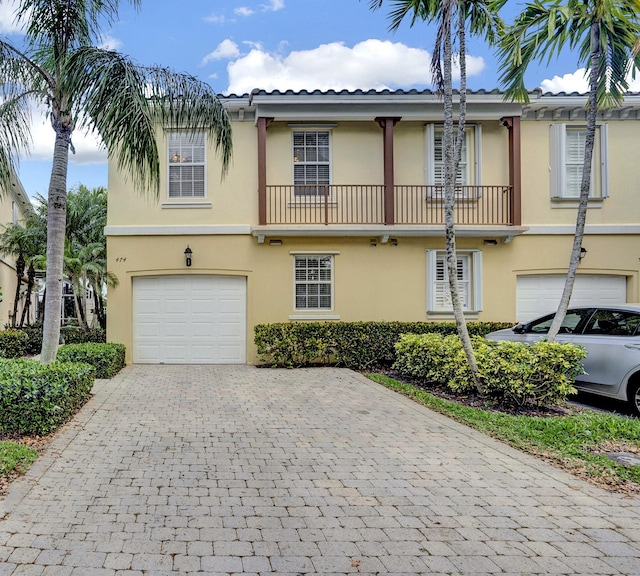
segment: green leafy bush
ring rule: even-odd
[[[587,356],[584,348],[575,345],[556,342],[540,341],[530,345],[525,343],[508,341],[492,342],[484,340],[475,345],[479,360],[479,371],[488,395],[501,398],[510,405],[521,406],[526,404],[543,405],[552,405],[559,404],[576,391],[573,385],[577,376],[585,373],[581,361]]]
[[[84,343],[80,344],[68,344],[58,347],[57,360],[61,362],[83,362],[93,366],[96,373],[96,378],[105,379],[109,379],[116,375],[125,365],[125,346],[121,344],[111,343]]]
[[[576,391],[573,385],[577,376],[584,373],[581,362],[586,356],[585,350],[581,347],[570,344],[543,341],[532,344],[506,341],[495,343],[475,335],[472,341],[478,367],[478,374],[488,396],[492,397],[505,404],[518,407],[526,405],[552,405],[559,404]],[[446,385],[453,393],[466,394],[475,388],[461,344],[457,336],[423,335],[407,334],[402,336],[396,345],[397,357],[394,367],[401,375],[430,383]]]
[[[0,331],[0,358],[18,358],[28,354],[28,348],[29,340],[27,335],[23,331],[14,329],[9,329]]]
[[[336,364],[356,369],[362,369],[380,366],[390,366],[396,359],[394,346],[402,333],[436,333],[446,335],[457,334],[455,323],[449,322],[306,322],[304,323],[282,323],[257,325],[254,330],[257,349],[261,360],[273,366],[283,366],[290,367],[314,364]],[[490,332],[514,325],[510,323],[471,322],[468,326],[470,334],[484,336]]]
[[[0,431],[10,433],[45,435],[55,430],[70,419],[74,412],[84,404],[89,397],[93,385],[95,372],[92,366],[80,363],[55,363],[45,366],[34,360],[20,359],[10,360],[3,358],[0,362]]]
[[[26,334],[28,339],[27,348],[27,355],[36,355],[40,353],[42,346],[42,327],[33,326],[31,327],[25,327],[18,329]]]
[[[65,344],[73,344],[93,342],[96,343],[106,343],[106,333],[103,329],[95,328],[84,330],[76,326],[65,326],[61,328],[61,334]]]

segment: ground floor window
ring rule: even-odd
[[[295,255],[294,260],[294,304],[296,310],[332,310],[333,306],[333,256],[325,255]]]
[[[457,277],[460,295],[464,310],[468,312],[479,312],[482,308],[482,251],[473,250],[471,251],[460,251],[456,252],[457,266]],[[427,255],[427,312],[434,313],[452,313],[452,304],[446,264],[446,252],[442,250],[428,250]]]

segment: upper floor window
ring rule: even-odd
[[[295,269],[294,273],[295,305],[295,310],[331,310],[333,306],[333,256],[327,255],[295,255],[294,260]]]
[[[306,130],[293,132],[293,173],[295,196],[323,196],[330,183],[330,131],[318,131]]]
[[[457,277],[460,296],[464,310],[470,312],[479,312],[482,308],[482,251],[472,250],[474,251],[460,251],[456,253],[457,265]],[[437,313],[452,312],[452,304],[446,262],[446,251],[430,250],[427,253],[427,311]]]
[[[168,136],[169,198],[204,198],[206,194],[205,145],[205,133],[171,132]]]
[[[583,166],[587,132],[586,127],[563,124],[553,124],[551,128],[550,156],[551,178],[550,186],[552,199],[579,199],[583,173]],[[596,137],[593,156],[589,197],[593,199],[608,197],[607,139],[608,133],[607,125],[601,125],[596,128]]]
[[[456,197],[476,197],[476,189],[470,187],[479,186],[481,182],[481,164],[480,160],[481,148],[481,130],[480,125],[470,125],[465,128],[456,180],[456,184],[461,187],[456,189]],[[426,124],[426,156],[425,160],[426,180],[427,185],[441,187],[444,183],[444,129],[442,125]],[[431,189],[430,196],[442,197],[442,188]],[[457,129],[454,125],[454,137],[457,133]]]

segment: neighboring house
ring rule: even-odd
[[[125,343],[130,363],[256,363],[253,328],[258,323],[306,321],[452,320],[445,274],[442,181],[442,101],[431,91],[254,93],[224,98],[233,120],[234,154],[228,175],[221,181],[219,161],[203,135],[168,126],[160,134],[164,176],[159,199],[137,195],[127,177],[109,166],[108,267],[119,277],[119,287],[109,290],[108,340]],[[529,106],[504,102],[503,93],[479,91],[468,94],[467,128],[458,178],[456,214],[459,282],[469,320],[521,321],[556,308],[568,263],[573,235],[585,127],[584,96],[533,93]],[[640,169],[636,154],[639,132],[640,96],[630,94],[621,110],[599,114],[593,192],[584,247],[588,250],[580,266],[574,301],[639,301],[640,201],[636,198]]]
[[[2,231],[2,226],[23,221],[27,214],[33,210],[31,202],[19,180],[14,178],[9,190],[0,196],[0,231]],[[11,323],[14,306],[17,279],[16,270],[16,256],[0,253],[0,286],[2,290],[2,300],[0,304],[0,329]],[[25,272],[23,296],[19,304],[18,313],[20,317],[24,304],[24,296],[27,281]],[[35,306],[31,305],[31,312],[32,320],[35,313]]]

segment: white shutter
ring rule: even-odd
[[[482,310],[482,252],[478,250],[457,253],[457,277],[460,295],[465,311],[477,312]],[[449,313],[453,311],[446,266],[446,252],[441,250],[427,250],[427,312],[440,312]]]
[[[609,198],[609,185],[608,162],[608,124],[603,124],[599,126],[600,144],[600,166],[601,188],[601,198]]]
[[[563,192],[565,185],[565,146],[566,124],[552,124],[550,127],[550,190],[551,198],[562,198]]]

